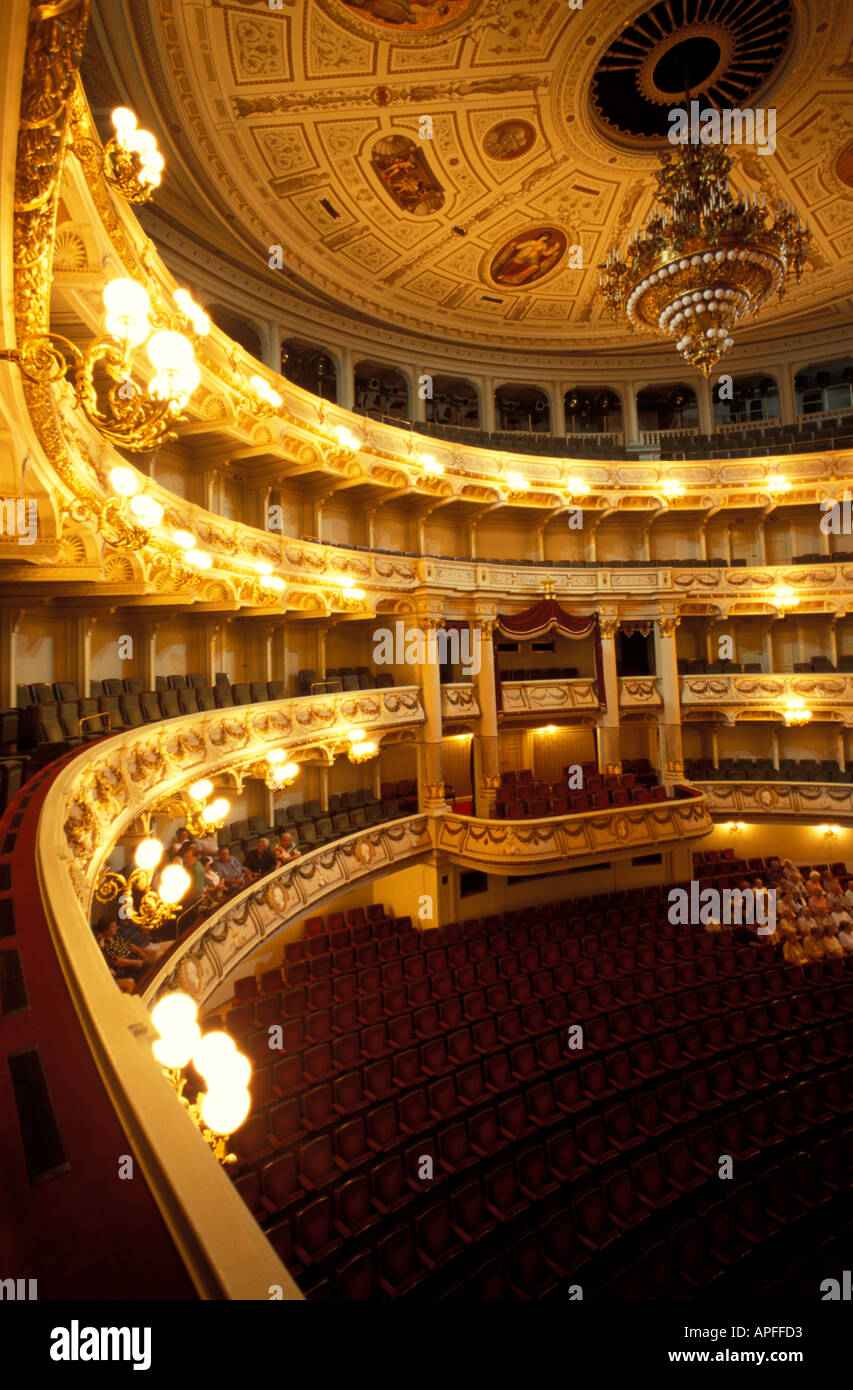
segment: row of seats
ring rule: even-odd
[[[467,921],[418,934],[377,907],[313,920],[302,941],[288,943],[282,970],[249,982],[255,997],[234,1002],[233,1030],[255,1061],[253,1117],[234,1138],[242,1159],[241,1191],[275,1231],[276,1248],[306,1271],[308,1292],[333,1287],[354,1255],[355,1226],[363,1219],[372,1231],[365,1247],[384,1274],[386,1296],[407,1291],[407,1266],[379,1258],[379,1243],[395,1234],[389,1248],[409,1249],[386,1198],[407,1197],[407,1231],[431,1233],[418,1248],[444,1250],[439,1216],[416,1222],[444,1191],[419,1177],[419,1156],[430,1153],[451,1205],[457,1182],[482,1184],[500,1159],[500,1209],[509,1210],[512,1184],[534,1179],[549,1164],[548,1139],[555,1133],[602,1182],[622,1151],[642,1161],[713,1120],[741,1161],[750,1162],[743,1111],[758,1133],[763,1103],[772,1128],[816,1122],[837,1098],[828,1062],[849,1055],[853,984],[846,962],[815,963],[816,969],[780,968],[773,946],[738,947],[730,931],[712,934],[673,927],[666,919],[666,889],[659,887]],[[572,1167],[559,1197],[576,1233],[582,1228]],[[792,1119],[784,1095],[791,1074],[813,1086]],[[539,1242],[546,1216],[540,1197],[524,1203],[525,1223]],[[284,1053],[272,1060],[266,1031],[276,1018],[288,1035]],[[580,1020],[585,1033],[582,1053],[566,1051],[567,1026]],[[702,1156],[685,1145],[672,1156],[688,1166],[691,1185]],[[530,1271],[509,1296],[542,1293]],[[330,1212],[341,1247],[323,1253]],[[622,1230],[615,1221],[614,1252],[626,1263]],[[712,1130],[708,1149],[715,1167],[722,1139]],[[454,1267],[467,1277],[467,1255],[453,1254]],[[598,1191],[608,1221],[618,1214]],[[425,1268],[417,1252],[411,1272]]]
[[[390,673],[372,674],[367,666],[328,668],[324,676],[318,676],[313,669],[305,668],[298,671],[296,677],[296,693],[301,696],[322,693],[338,693],[342,691],[353,691],[361,689],[389,688],[394,686],[394,678]]]
[[[154,692],[146,692],[144,680],[138,677],[112,678],[90,681],[90,697],[98,699],[104,696],[119,697],[130,695],[195,692],[200,700],[203,693],[213,692],[213,704],[203,704],[201,708],[213,708],[286,699],[286,689],[284,681],[239,682],[232,684],[225,673],[217,673],[214,686],[210,687],[202,674],[156,676]],[[80,700],[77,684],[68,682],[21,684],[17,685],[17,707],[22,710],[32,705],[55,704]],[[372,676],[367,666],[327,672],[332,679],[320,683],[325,691],[369,689],[393,686],[393,677],[386,674]],[[317,693],[313,671],[300,671],[295,679],[297,695]]]
[[[288,832],[296,847],[304,851],[316,848],[374,825],[415,812],[418,806],[417,783],[406,782],[397,784],[412,789],[406,796],[375,798],[369,788],[331,796],[328,811],[324,811],[319,800],[293,803],[275,810],[272,825],[268,825],[266,815],[258,814],[222,827],[217,834],[219,846],[228,846],[231,853],[242,860],[245,853],[254,848],[259,838],[277,838],[283,832]],[[332,805],[333,800],[339,809]]]
[[[685,775],[699,781],[773,781],[823,783],[849,783],[852,775],[832,759],[780,759],[780,768],[775,768],[771,758],[737,759],[722,758],[716,768],[710,758],[685,759]]]
[[[710,674],[735,674],[748,673],[755,674],[764,673],[761,661],[743,664],[729,660],[711,661],[696,659],[678,658],[677,665],[679,673],[687,675]],[[791,670],[797,674],[846,673],[853,671],[853,656],[839,656],[837,667],[827,657],[813,657],[807,662],[794,662]],[[789,673],[778,671],[767,672],[772,675]]]
[[[578,678],[578,667],[571,666],[560,668],[555,667],[544,669],[531,668],[514,670],[500,670],[500,677],[502,681],[526,681],[549,680],[561,680]]]
[[[770,1127],[774,1164],[763,1174],[738,1183],[729,1200],[704,1200],[706,1189],[697,1194],[653,1156],[614,1167],[599,1185],[586,1187],[565,1206],[564,1190],[566,1131],[518,1151],[513,1162],[496,1163],[479,1177],[456,1183],[441,1180],[467,1171],[442,1157],[443,1177],[430,1185],[439,1197],[412,1219],[416,1188],[401,1160],[391,1158],[367,1174],[352,1175],[330,1198],[321,1195],[269,1229],[269,1238],[295,1277],[309,1277],[309,1298],[362,1301],[416,1294],[429,1298],[470,1300],[539,1299],[556,1293],[564,1300],[568,1289],[595,1270],[595,1285],[580,1286],[585,1297],[606,1296],[630,1300],[695,1297],[723,1276],[752,1294],[780,1278],[780,1268],[795,1267],[822,1238],[825,1247],[838,1244],[837,1206],[853,1151],[853,1124],[837,1127],[807,1153],[785,1142],[787,1131]],[[610,1257],[628,1235],[644,1237],[642,1259],[619,1268]],[[824,1259],[801,1295],[812,1302],[828,1269]],[[243,1197],[252,1206],[251,1180],[244,1180]],[[335,1262],[344,1245],[351,1256],[342,1265]],[[710,1126],[701,1134],[706,1143],[715,1136]],[[849,1234],[853,1221],[848,1217],[840,1234]]]

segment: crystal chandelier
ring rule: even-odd
[[[644,227],[635,229],[624,260],[616,249],[609,252],[599,283],[613,318],[627,317],[632,327],[673,338],[683,359],[706,375],[733,345],[735,323],[754,316],[774,290],[782,300],[786,283],[792,274],[800,282],[810,235],[791,203],[783,202],[768,225],[766,198],[730,191],[727,177],[733,162],[721,145],[683,145],[659,154],[660,166],[656,176],[656,206]]]

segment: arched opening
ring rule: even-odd
[[[260,336],[254,328],[225,307],[214,304],[206,308],[206,312],[212,321],[218,328],[260,362],[263,362],[263,350]]]
[[[749,376],[733,377],[730,392],[726,382],[714,384],[712,392],[715,429],[729,425],[759,424],[771,420],[780,420],[779,392],[777,383],[773,376],[754,374]]]
[[[696,394],[693,388],[682,383],[669,384],[657,384],[643,388],[637,395],[638,426],[641,431],[675,431],[683,429],[694,429],[698,424],[698,406]]]
[[[624,429],[621,397],[616,392],[604,387],[586,385],[569,389],[564,396],[564,403],[567,435],[589,434],[618,434]]]
[[[432,377],[432,396],[425,400],[427,422],[435,424],[460,428],[478,429],[480,425],[479,395],[476,386],[464,379],[439,375]]]
[[[337,367],[331,355],[324,349],[300,340],[286,340],[281,343],[281,370],[286,379],[323,399],[338,403]]]
[[[495,390],[495,408],[499,431],[510,433],[523,432],[549,433],[551,429],[550,401],[546,392],[537,387],[520,384],[505,383]]]
[[[805,417],[837,412],[845,412],[853,409],[853,359],[849,356],[828,362],[809,365],[799,370],[795,378],[796,417]]]
[[[410,420],[409,383],[402,373],[384,364],[367,360],[356,363],[354,372],[355,411],[373,418],[387,418],[397,422]]]

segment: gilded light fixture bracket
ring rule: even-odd
[[[170,426],[186,418],[181,413],[182,408],[172,399],[153,401],[132,379],[132,345],[109,335],[98,336],[83,353],[71,341],[56,333],[48,332],[26,338],[20,348],[0,350],[0,359],[15,363],[27,379],[40,386],[53,385],[70,376],[78,406],[103,437],[116,446],[134,452],[147,452],[176,437]],[[101,408],[94,374],[100,368],[110,383],[106,390],[108,409]]]
[[[94,888],[95,899],[101,904],[124,897],[123,912],[129,921],[142,928],[153,931],[175,915],[175,904],[166,904],[150,887],[151,873],[147,870],[137,867],[126,877],[114,871],[107,872],[100,877]],[[138,889],[142,893],[138,909],[133,904],[133,889]]]
[[[138,152],[122,148],[116,136],[111,137],[104,146],[95,139],[76,135],[69,147],[82,164],[97,172],[130,203],[141,204],[148,202],[152,196],[156,185],[149,183],[141,178],[142,160]]]

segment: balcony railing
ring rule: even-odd
[[[595,680],[591,677],[563,680],[517,681],[501,681],[503,714],[526,714],[537,715],[589,711],[596,712],[599,708],[599,700]]]
[[[684,711],[708,710],[746,707],[753,712],[760,708],[766,709],[769,715],[782,719],[785,700],[795,697],[803,699],[812,711],[818,711],[824,718],[833,717],[837,706],[853,703],[853,674],[827,672],[807,674],[774,673],[689,675],[681,677],[681,704]]]
[[[717,819],[759,815],[776,816],[785,815],[831,822],[840,819],[853,820],[853,785],[825,783],[755,782],[708,782],[699,783],[705,796],[708,810]]]

